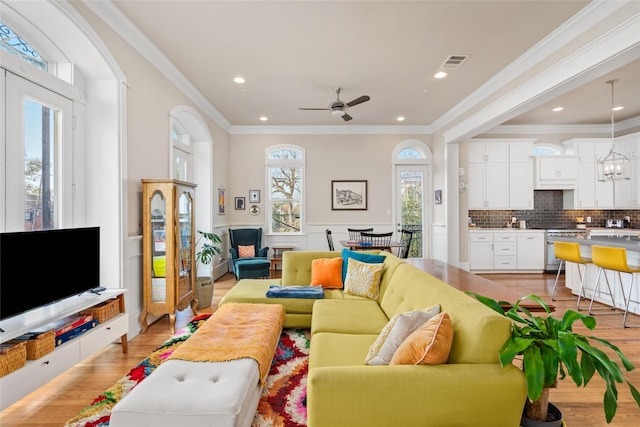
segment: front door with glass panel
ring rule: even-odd
[[[402,230],[405,229],[413,231],[412,239],[408,255],[409,258],[424,258],[428,257],[428,247],[425,243],[429,241],[424,225],[426,222],[426,211],[425,194],[427,171],[426,167],[421,165],[409,166],[405,166],[397,165],[396,170],[396,220],[397,238],[400,239]]]
[[[72,184],[71,169],[71,135],[72,101],[27,80],[7,72],[6,81],[6,153],[4,172],[0,178],[4,189],[4,226],[7,231],[51,229],[63,227],[70,223],[72,198],[70,189]]]

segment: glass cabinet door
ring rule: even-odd
[[[148,238],[152,239],[151,245],[152,251],[152,260],[151,269],[152,285],[151,300],[154,302],[166,302],[166,253],[167,249],[166,232],[166,201],[164,195],[160,192],[156,190],[151,199],[151,213],[150,217],[152,234]]]
[[[179,300],[191,291],[191,287],[192,277],[191,279],[192,251],[191,243],[192,237],[192,213],[193,203],[191,193],[185,190],[180,193],[178,201],[178,257],[179,279],[177,296]]]

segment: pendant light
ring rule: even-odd
[[[605,82],[611,86],[611,148],[608,154],[604,157],[598,160],[598,180],[602,182],[612,181],[629,180],[630,178],[630,170],[629,160],[625,155],[618,153],[615,149],[615,127],[614,118],[615,108],[614,99],[614,86],[620,79],[614,79]]]

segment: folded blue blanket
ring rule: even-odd
[[[265,297],[274,298],[315,298],[320,299],[324,297],[324,290],[322,286],[290,286],[270,285]]]

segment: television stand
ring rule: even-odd
[[[121,314],[74,338],[55,348],[54,351],[36,360],[28,360],[25,366],[0,378],[0,412],[6,408],[99,350],[120,338],[123,353],[128,352],[128,316],[125,309],[124,289],[107,289],[99,294],[86,292],[5,320],[0,321],[0,342],[5,342],[31,331],[38,330],[43,326],[113,298],[118,298]]]

